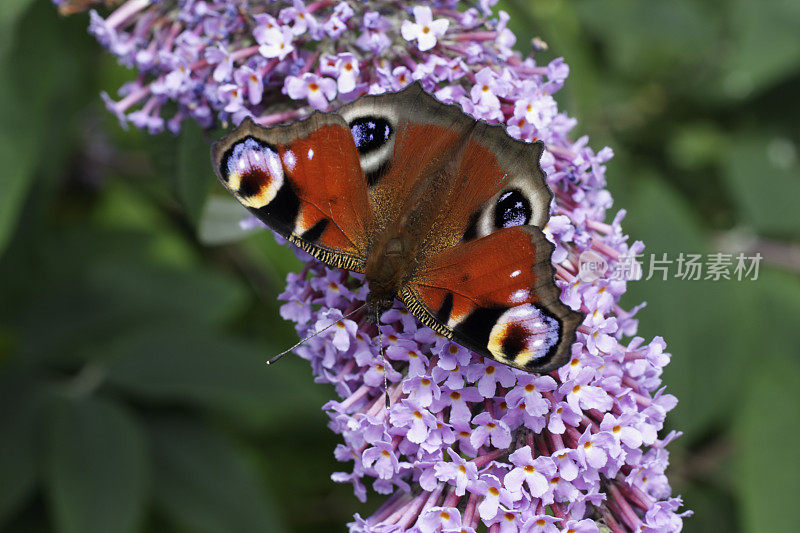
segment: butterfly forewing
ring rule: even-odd
[[[262,128],[248,119],[233,132],[214,145],[212,155],[220,182],[253,214],[290,241],[332,266],[362,271],[366,259],[369,233],[372,223],[372,214],[356,147],[346,123],[339,115],[318,113],[306,120],[289,126]]]

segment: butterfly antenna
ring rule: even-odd
[[[380,313],[376,311],[376,325],[378,329],[379,353],[384,375],[384,394],[386,410],[389,411],[390,407],[390,400],[388,392],[388,370],[386,361],[384,355],[382,340],[382,334],[380,324]]]
[[[339,322],[338,320],[320,330],[304,338],[286,350],[269,359],[266,363],[268,365],[272,365],[285,355],[306,342],[315,336],[324,332]],[[354,310],[343,316],[340,320],[348,318],[365,307],[366,302]]]

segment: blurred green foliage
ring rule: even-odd
[[[629,0],[536,2],[509,0],[503,4],[512,16],[510,26],[520,35],[539,35],[549,44],[548,57],[565,56],[572,69],[559,103],[579,119],[579,134],[590,134],[593,147],[610,146],[616,151],[606,173],[616,208],[628,210],[623,226],[632,239],[645,241],[646,251],[676,259],[679,253],[758,251],[765,257],[758,281],[688,281],[655,279],[630,283],[623,308],[645,301],[649,304],[639,315],[641,336],[664,335],[673,358],[664,375],[665,386],[681,401],[668,419],[668,427],[685,432],[671,447],[672,462],[669,474],[675,493],[681,493],[696,516],[685,521],[686,532],[793,530],[792,502],[800,495],[800,457],[794,445],[800,437],[800,401],[795,391],[800,377],[800,345],[795,338],[800,311],[800,220],[796,204],[800,196],[800,168],[796,153],[800,140],[800,48],[797,44],[800,4],[789,0],[633,1]]]
[[[378,500],[360,506],[348,487],[330,483],[329,474],[341,468],[331,456],[336,443],[319,408],[333,392],[313,383],[308,365],[294,357],[267,371],[264,360],[293,342],[294,331],[277,317],[284,275],[298,267],[293,255],[263,232],[239,242],[238,212],[215,187],[208,163],[208,136],[190,126],[177,138],[122,130],[103,108],[97,93],[116,88],[132,75],[115,64],[86,33],[87,17],[59,18],[48,0],[5,0],[0,5],[0,435],[0,531],[125,532],[337,531],[356,512],[368,514]],[[799,428],[800,346],[795,337],[800,311],[800,209],[800,172],[796,152],[800,137],[800,49],[797,45],[800,5],[794,0],[549,1],[504,0],[521,51],[528,53],[530,37],[541,36],[551,47],[538,58],[566,57],[572,73],[558,100],[579,122],[577,134],[590,134],[592,146],[615,148],[607,179],[617,207],[628,211],[624,229],[655,253],[760,250],[766,259],[757,282],[646,281],[631,283],[624,307],[648,300],[640,315],[642,336],[664,335],[674,357],[664,376],[668,390],[681,400],[668,425],[685,433],[672,447],[671,481],[697,515],[686,521],[686,531],[772,531],[793,529],[792,506],[800,494]]]

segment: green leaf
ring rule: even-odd
[[[0,524],[6,522],[28,497],[32,495],[36,482],[37,469],[35,453],[35,431],[38,414],[39,398],[38,390],[30,379],[20,378],[16,375],[4,374],[0,383],[0,433],[2,441],[2,453],[0,453],[0,518]]]
[[[744,395],[743,408],[736,416],[736,433],[739,452],[737,462],[737,486],[742,504],[744,530],[754,532],[792,531],[798,526],[795,508],[800,488],[800,455],[797,450],[797,444],[800,440],[800,404],[797,393],[800,388],[800,367],[797,360],[781,357],[771,357],[767,356],[759,358],[759,365],[753,365],[751,372],[741,391]]]
[[[136,530],[142,518],[145,504],[148,465],[143,435],[137,423],[119,406],[104,400],[86,398],[76,400],[64,399],[56,405],[50,429],[45,479],[50,503],[57,531],[64,533],[122,533]]]
[[[27,9],[34,0],[6,0],[0,3],[0,61],[3,61],[8,48],[13,41],[15,34],[16,26],[19,18]]]
[[[33,154],[30,150],[24,149],[17,151],[19,144],[11,140],[4,132],[0,132],[0,162],[10,162],[10,165],[3,165],[9,174],[0,183],[0,253],[6,245],[14,228],[26,193],[29,187],[34,167],[34,161]],[[4,98],[0,90],[0,99]]]
[[[211,183],[215,181],[210,159],[210,147],[204,136],[202,129],[193,121],[185,121],[182,126],[179,142],[177,158],[177,190],[189,218],[196,226],[199,222]]]
[[[245,295],[241,287],[228,278],[209,271],[166,268],[134,260],[96,258],[80,273],[49,280],[50,285],[19,312],[26,352],[47,359],[82,359],[93,356],[105,357],[109,341],[141,328],[177,324],[191,324],[197,329],[220,324],[229,319],[241,306]],[[47,335],[42,335],[42,323],[48,324]]]
[[[15,228],[24,202],[39,167],[45,168],[64,157],[63,148],[73,140],[68,136],[69,106],[75,106],[77,98],[83,96],[87,83],[84,68],[89,62],[79,54],[83,49],[76,42],[71,54],[57,53],[72,30],[61,20],[49,2],[36,2],[31,5],[29,0],[4,0],[0,5],[0,104],[0,164],[4,172],[0,184],[0,254],[4,251]]]
[[[669,141],[667,146],[668,154],[678,167],[684,169],[693,170],[716,165],[727,146],[728,140],[719,127],[712,123],[705,122],[686,124],[680,128]]]
[[[271,503],[253,472],[243,461],[241,456],[231,443],[201,423],[183,418],[164,418],[150,424],[150,434],[155,466],[155,502],[183,528],[197,533],[264,532],[276,533],[284,529],[276,516]]]
[[[252,234],[251,230],[242,229],[240,223],[249,213],[233,198],[218,196],[211,196],[205,204],[200,220],[198,233],[200,241],[207,245],[218,245],[237,241]]]
[[[244,410],[256,409],[278,420],[286,420],[299,412],[316,412],[323,400],[323,395],[299,396],[297,392],[308,379],[307,375],[288,374],[279,367],[267,367],[265,361],[276,349],[268,350],[217,336],[198,328],[188,329],[179,327],[167,329],[140,331],[137,335],[120,342],[113,348],[114,360],[109,364],[107,379],[109,383],[128,393],[148,401],[173,403],[177,401],[195,403],[217,409],[224,408],[233,413]],[[292,398],[293,407],[290,411],[286,409],[286,398]]]
[[[249,213],[232,197],[211,196],[206,204],[200,223],[199,236],[202,243],[209,245],[219,245],[242,240],[243,248],[260,264],[256,265],[263,276],[269,277],[272,286],[282,291],[287,273],[297,271],[303,266],[294,254],[294,246],[286,243],[278,244],[271,231],[249,230],[242,229],[240,223]]]
[[[740,499],[745,531],[768,532],[795,529],[796,519],[794,508],[796,497],[800,492],[800,455],[797,451],[797,444],[800,440],[800,402],[796,393],[800,388],[800,345],[796,342],[797,318],[800,314],[800,281],[795,276],[777,272],[765,271],[759,280],[760,286],[757,305],[759,320],[748,327],[757,331],[761,340],[748,368],[748,376],[741,389],[741,408],[737,412],[734,427],[738,451],[733,479]],[[764,513],[765,508],[771,509],[769,513]]]
[[[682,498],[687,509],[692,509],[693,515],[689,518],[684,520],[683,524],[685,533],[699,533],[716,532],[737,533],[741,531],[741,518],[736,499],[728,490],[723,490],[712,484],[705,482],[695,482],[676,489]],[[668,476],[675,489],[675,479],[674,474]]]
[[[633,2],[626,0],[610,0],[603,2],[576,2],[576,9],[583,25],[608,47],[608,61],[624,74],[645,77],[651,82],[655,79],[667,77],[678,66],[698,62],[717,34],[717,21],[708,18],[699,3],[688,0],[675,0],[668,2],[657,0],[641,0]]]
[[[0,70],[3,74],[0,78],[0,163],[3,167],[3,177],[0,181],[0,253],[5,248],[16,223],[23,201],[32,181],[37,162],[36,145],[37,132],[41,131],[45,117],[45,110],[39,105],[26,112],[25,106],[20,106],[21,91],[16,82],[20,68],[18,64],[26,61],[12,61],[13,53],[0,54]],[[48,93],[47,89],[38,88],[35,93]],[[17,2],[13,5],[21,6],[22,2]],[[3,40],[8,38],[3,34]],[[1,45],[3,50],[6,46]]]
[[[756,303],[761,321],[750,326],[755,330],[760,330],[759,351],[767,355],[772,355],[796,362],[800,362],[800,344],[796,341],[797,327],[797,318],[800,314],[800,279],[795,275],[762,268],[758,283],[758,299]],[[764,331],[769,331],[770,335],[760,335]]]
[[[139,264],[131,264],[107,260],[91,268],[91,286],[99,292],[113,295],[117,301],[126,302],[131,309],[145,317],[156,317],[159,321],[165,317],[185,317],[200,323],[219,323],[229,318],[241,306],[244,295],[242,287],[232,279],[212,271],[196,269],[188,270],[168,268],[143,263]]]
[[[736,98],[744,98],[775,84],[800,70],[800,46],[798,46],[798,25],[800,21],[800,3],[795,0],[762,0],[755,2],[748,0],[733,0],[730,4],[732,15],[730,52],[724,60],[722,87],[725,93]]]
[[[724,162],[724,175],[732,195],[744,218],[758,233],[775,233],[790,236],[800,235],[800,209],[797,209],[797,200],[800,196],[800,166],[794,153],[794,147],[788,139],[740,135],[729,145]]]

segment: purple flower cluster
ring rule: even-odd
[[[472,116],[505,125],[510,135],[526,140],[542,139],[547,146],[541,162],[556,197],[545,233],[555,244],[556,281],[567,304],[586,313],[570,363],[549,375],[531,375],[485,360],[423,326],[399,304],[382,316],[380,332],[360,312],[342,318],[363,304],[367,290],[359,275],[328,268],[306,256],[303,272],[289,275],[281,314],[304,336],[334,325],[295,350],[312,365],[317,382],[333,384],[341,400],[327,403],[331,429],[344,437],[334,454],[349,470],[332,475],[335,481],[352,483],[359,499],[366,499],[368,481],[374,491],[390,496],[370,518],[355,517],[351,531],[461,532],[487,528],[489,532],[680,531],[683,517],[664,472],[669,460],[665,446],[679,434],[673,432],[659,438],[666,414],[677,401],[661,387],[661,371],[669,360],[663,340],[637,338],[635,312],[621,309],[617,302],[626,289],[625,281],[598,279],[589,283],[579,276],[579,255],[590,250],[612,267],[625,256],[642,250],[641,242],[629,245],[621,228],[622,210],[609,223],[604,221],[613,199],[605,188],[605,163],[613,156],[609,148],[594,153],[585,137],[573,142],[568,135],[577,122],[559,111],[552,95],[562,87],[569,69],[561,58],[544,65],[511,50],[516,38],[507,28],[508,14],[492,18],[494,0],[421,2],[408,8],[393,0],[288,2],[127,0],[105,19],[92,12],[90,31],[125,64],[140,71],[136,80],[123,87],[118,102],[103,96],[120,121],[158,133],[165,125],[174,132],[187,117],[207,127],[251,116],[264,126],[297,119],[316,109],[327,109],[365,94],[397,90],[416,80],[443,102],[459,103]]]
[[[108,108],[122,121],[157,134],[166,127],[177,133],[183,120],[190,117],[206,127],[231,121],[238,124],[247,115],[265,126],[296,119],[315,109],[328,109],[333,100],[350,101],[363,94],[397,90],[416,79],[443,101],[461,103],[468,112],[495,121],[505,121],[516,136],[529,139],[537,130],[545,131],[558,115],[551,94],[560,87],[569,70],[562,61],[539,67],[531,58],[524,60],[511,50],[516,40],[506,26],[509,17],[501,11],[499,19],[487,19],[494,1],[467,2],[445,1],[424,3],[407,10],[392,1],[367,3],[320,0],[306,4],[300,0],[271,2],[194,0],[175,1],[127,0],[105,19],[91,10],[90,32],[125,65],[136,69],[140,76],[120,89],[118,101],[104,94]],[[519,99],[510,85],[513,77],[528,80]],[[548,77],[544,85],[534,79]]]
[[[373,339],[380,333],[358,311],[348,319],[342,317],[363,305],[366,291],[360,276],[330,269],[298,252],[307,261],[303,272],[289,275],[281,315],[298,323],[298,334],[305,336],[334,325],[297,349],[297,354],[310,361],[318,382],[333,384],[342,400],[326,403],[331,428],[345,438],[335,451],[338,460],[352,463],[352,471],[333,474],[335,481],[352,483],[359,498],[365,500],[369,478],[374,492],[391,495],[377,512],[366,520],[356,515],[351,531],[476,531],[480,523],[495,531],[601,531],[600,524],[614,531],[677,531],[681,529],[680,499],[670,497],[670,488],[664,473],[669,458],[665,446],[678,435],[674,432],[661,439],[657,438],[666,414],[677,401],[659,388],[661,369],[669,360],[660,337],[645,345],[639,336],[623,343],[624,330],[635,328],[635,322],[615,305],[622,287],[599,282],[583,286],[573,278],[559,280],[563,288],[589,315],[574,346],[572,362],[551,375],[532,375],[485,360],[419,324],[400,303],[381,317],[380,343]],[[611,234],[592,232],[575,224],[575,230],[588,233],[589,244],[607,243]],[[387,411],[384,399],[384,376],[391,405]],[[381,357],[378,345],[383,344],[385,357]],[[616,244],[619,254],[625,245]]]

